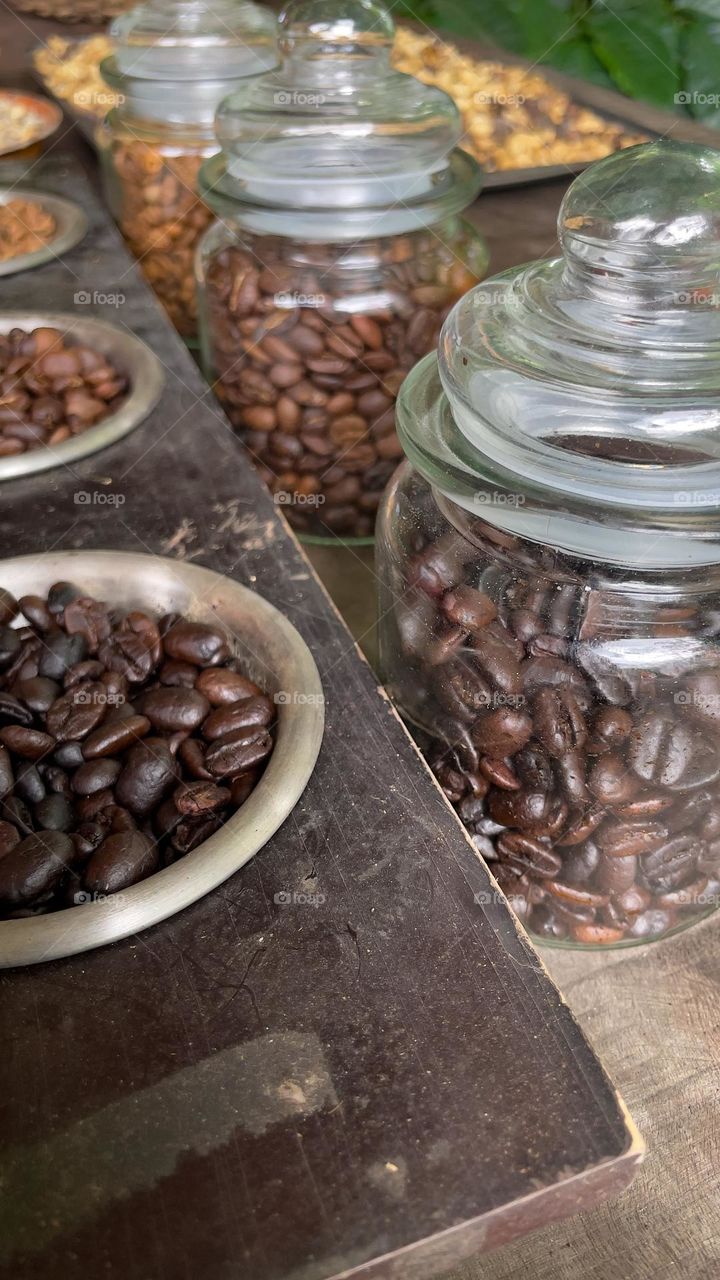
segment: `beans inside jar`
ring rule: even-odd
[[[486,264],[485,247],[472,230],[460,224],[350,246],[303,244],[278,236],[229,235],[221,248],[214,244],[211,231],[204,265],[210,376],[233,426],[240,432],[262,476],[293,526],[299,531],[322,536],[370,537],[383,489],[403,453],[395,432],[395,401],[402,382],[417,360],[435,346],[446,312],[482,275]]]
[[[274,703],[243,670],[222,629],[172,614],[157,618],[139,610],[123,613],[89,596],[70,582],[57,582],[45,595],[29,594],[16,601],[7,591],[0,591],[0,919],[31,917],[86,903],[127,888],[189,854],[213,834],[251,795],[273,750]]]
[[[382,648],[384,672],[392,695],[418,730],[431,767],[519,917],[542,939],[589,945],[637,942],[657,938],[720,905],[720,612],[706,570],[688,574],[683,595],[669,593],[662,574],[632,586],[625,570],[597,566],[527,541],[466,515],[456,528],[442,517],[426,483],[408,472],[394,497],[396,546],[385,554]]]
[[[213,217],[196,192],[197,176],[205,153],[168,153],[143,141],[120,140],[113,143],[104,161],[112,170],[109,182],[113,209],[124,238],[175,327],[185,337],[193,337],[197,329],[197,309],[194,270],[194,254],[198,241]]]

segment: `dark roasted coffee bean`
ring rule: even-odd
[[[554,785],[554,774],[551,760],[546,751],[536,743],[532,742],[515,755],[513,762],[513,768],[524,785],[531,790],[550,790]]]
[[[68,776],[63,769],[55,765],[41,763],[39,769],[47,790],[51,793],[56,794],[69,794],[70,790],[70,781]]]
[[[646,854],[660,847],[667,838],[667,828],[657,821],[652,820],[629,823],[610,819],[597,831],[595,838],[603,853],[611,857],[622,857]]]
[[[499,836],[496,844],[497,852],[501,858],[523,872],[527,871],[545,878],[552,878],[558,874],[562,866],[561,858],[546,844],[539,840],[517,832],[507,832]]]
[[[656,889],[664,892],[677,887],[692,877],[698,856],[702,857],[704,849],[693,836],[679,835],[665,841],[658,841],[651,850],[647,851],[641,862],[643,875],[646,881]]]
[[[85,759],[93,759],[121,753],[150,732],[150,721],[145,716],[131,715],[126,718],[106,721],[85,739],[82,745],[81,754]]]
[[[500,706],[479,716],[472,731],[473,737],[481,751],[493,758],[502,758],[513,755],[526,745],[532,733],[533,723],[529,715],[524,711],[511,706]]]
[[[191,664],[177,660],[171,659],[164,663],[159,672],[158,677],[162,685],[169,687],[175,687],[194,688],[198,675],[198,668]]]
[[[571,805],[584,806],[589,800],[585,777],[585,756],[580,750],[572,750],[558,758],[555,763],[555,769],[560,786],[566,798]]]
[[[54,620],[51,615],[46,602],[43,598],[37,595],[26,595],[20,598],[18,602],[20,609],[30,624],[38,631],[45,632],[51,629],[55,624]]]
[[[233,806],[238,807],[242,806],[252,793],[257,783],[259,776],[259,770],[253,769],[237,776],[232,779],[230,784],[231,792],[231,802]]]
[[[15,790],[17,795],[28,804],[32,806],[36,805],[45,797],[46,791],[43,780],[36,766],[30,762],[24,762],[17,769],[15,775]]]
[[[275,708],[268,698],[263,695],[256,695],[231,705],[221,707],[211,713],[203,723],[202,734],[206,740],[211,741],[240,729],[256,726],[268,727],[275,718]]]
[[[620,893],[630,888],[635,883],[638,865],[637,857],[631,855],[626,857],[603,857],[597,871],[597,882],[600,887],[614,893]]]
[[[65,795],[57,794],[52,794],[43,798],[34,808],[35,822],[39,831],[46,830],[52,830],[64,832],[71,832],[75,824],[75,814],[71,803]]]
[[[72,777],[72,789],[77,795],[88,796],[107,788],[111,788],[119,775],[122,767],[119,761],[112,759],[99,759],[89,761],[79,767]]]
[[[567,883],[575,885],[587,883],[595,876],[602,856],[596,843],[590,839],[586,839],[583,843],[572,847],[568,853],[563,852],[562,867],[562,876]]]
[[[653,712],[643,718],[634,728],[629,739],[628,762],[639,778],[648,783],[654,783],[680,791],[707,784],[720,774],[720,744],[711,740],[698,728],[675,720],[659,712]]]
[[[589,644],[584,643],[577,646],[575,653],[575,660],[580,668],[590,680],[598,694],[607,702],[617,707],[625,707],[633,701],[637,688],[637,679],[625,669],[615,666],[607,656]]]
[[[569,663],[556,657],[543,655],[530,658],[521,665],[521,672],[524,691],[528,698],[544,687],[556,687],[572,689],[582,709],[587,709],[590,704],[588,685],[582,674]]]
[[[161,738],[144,738],[129,749],[124,767],[117,781],[115,792],[118,803],[135,815],[146,816],[159,804],[177,781],[177,776],[173,758],[165,742]]]
[[[139,831],[127,831],[109,835],[92,854],[84,870],[83,883],[90,893],[108,894],[117,892],[130,886],[145,878],[156,870],[158,862],[158,851],[154,843]]]
[[[0,626],[0,670],[6,669],[21,650],[21,640],[18,631],[7,626]]]
[[[56,615],[62,614],[66,606],[74,599],[81,595],[80,590],[72,583],[65,581],[59,581],[51,585],[48,592],[47,601],[47,606],[51,614]]]
[[[676,921],[675,911],[669,909],[651,908],[636,915],[631,922],[626,934],[627,938],[648,940],[666,934],[674,925]]]
[[[79,742],[64,742],[57,747],[53,754],[53,759],[57,765],[64,769],[73,769],[79,767],[83,762],[84,757],[83,752],[83,748]]]
[[[203,695],[193,688],[170,687],[156,689],[146,694],[142,701],[142,712],[150,721],[154,729],[162,732],[171,733],[182,731],[190,732],[199,727],[210,711],[210,703]]]
[[[45,640],[41,650],[38,667],[39,675],[53,680],[62,681],[67,671],[84,658],[86,651],[85,641],[81,635],[68,636],[61,631],[48,636]]]
[[[64,689],[68,690],[79,684],[85,684],[100,681],[105,673],[104,665],[95,659],[86,659],[68,670],[65,675],[63,683]]]
[[[20,842],[20,834],[16,827],[7,821],[0,820],[0,859]]]
[[[220,816],[214,813],[210,813],[191,818],[183,818],[174,831],[171,840],[173,847],[179,852],[184,854],[194,850],[217,831],[223,823]]]
[[[60,694],[60,687],[58,682],[39,676],[32,679],[19,681],[16,687],[17,695],[33,712],[45,713]]]
[[[76,830],[70,834],[74,844],[79,861],[85,861],[107,836],[107,831],[103,824],[93,822],[87,822],[79,825]]]
[[[229,803],[231,798],[230,791],[226,788],[218,786],[211,782],[198,781],[190,784],[185,784],[175,792],[173,798],[176,809],[182,816],[195,816],[216,810],[223,807]]]
[[[599,757],[589,773],[588,784],[589,788],[600,802],[607,805],[620,804],[631,800],[638,790],[640,784],[628,769],[622,757],[611,751]]]
[[[551,755],[560,757],[583,746],[587,735],[586,724],[577,699],[571,689],[562,686],[541,688],[535,695],[533,701],[533,718],[535,733]]]
[[[484,756],[480,763],[480,772],[482,776],[480,780],[484,783],[484,789],[478,792],[477,783],[474,788],[475,797],[481,798],[487,795],[488,783],[505,790],[519,790],[521,786],[520,780],[507,760],[497,760]]]
[[[570,932],[574,941],[582,945],[603,946],[609,946],[621,941],[625,935],[622,928],[599,924],[582,924],[571,925]]]
[[[229,650],[223,633],[216,629],[201,623],[182,620],[169,629],[164,639],[165,652],[169,657],[202,666],[219,664],[229,658]]]
[[[491,599],[484,593],[468,586],[460,586],[447,593],[442,600],[442,610],[450,622],[464,630],[473,633],[481,632],[497,615],[497,608]]]
[[[68,634],[78,634],[84,638],[88,652],[94,654],[98,652],[100,644],[108,638],[111,632],[111,620],[107,609],[104,604],[89,597],[80,596],[69,602],[64,609],[63,618],[63,625]]]
[[[206,766],[212,777],[226,777],[243,772],[257,765],[271,753],[273,744],[272,739],[265,729],[253,727],[252,735],[248,736],[248,730],[240,730],[218,739],[209,745],[205,755]]]
[[[31,833],[35,828],[31,812],[27,805],[17,796],[11,794],[0,806],[3,819],[11,823],[24,835]]]
[[[622,708],[610,707],[605,707],[600,709],[595,717],[586,749],[592,754],[599,754],[603,752],[619,748],[628,736],[632,728],[632,719],[629,713]]]
[[[512,792],[492,789],[488,796],[488,811],[491,818],[506,827],[515,827],[526,835],[556,837],[564,827],[567,816],[567,805],[557,794],[525,790]]]
[[[261,690],[254,683],[238,673],[223,667],[213,667],[201,671],[197,678],[195,687],[206,697],[212,706],[224,706],[260,694]]]
[[[586,886],[580,886],[556,880],[546,886],[547,892],[562,903],[572,907],[589,908],[595,910],[608,904],[608,893],[599,892]]]
[[[567,937],[568,927],[566,921],[562,919],[554,908],[541,903],[534,907],[528,918],[529,925],[540,938],[559,941]]]
[[[64,694],[51,706],[46,715],[47,730],[59,741],[80,741],[96,728],[107,714],[107,694],[104,684],[98,682],[72,688]]]
[[[27,836],[0,859],[0,900],[14,905],[29,902],[55,887],[60,881],[73,860],[75,852],[73,843],[67,835],[58,831],[44,831]]]
[[[12,724],[30,727],[33,723],[33,716],[32,711],[29,707],[24,705],[15,697],[6,691],[0,691],[0,724]]]
[[[474,636],[468,650],[482,675],[491,682],[496,689],[505,694],[520,694],[522,681],[520,667],[523,650],[521,645],[497,620],[485,626],[480,633]]]
[[[181,743],[178,752],[178,757],[185,768],[194,778],[203,779],[210,779],[211,775],[205,767],[204,747],[198,740],[190,738]]]
[[[16,754],[24,759],[37,760],[48,754],[55,745],[54,737],[40,731],[14,725],[10,725],[0,729],[0,742]]]

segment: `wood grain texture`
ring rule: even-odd
[[[171,920],[115,946],[0,978],[0,1178],[0,1275],[15,1280],[105,1277],[109,1280],[324,1280],[349,1274],[419,1278],[618,1191],[633,1175],[639,1151],[602,1069],[496,893],[485,870],[278,516],[212,396],[130,263],[80,161],[90,153],[60,140],[24,180],[73,196],[88,210],[90,234],[65,260],[3,282],[2,307],[72,310],[77,292],[93,295],[97,313],[146,339],[166,367],[167,385],[159,408],[123,443],[77,465],[0,487],[0,556],[83,546],[150,551],[210,565],[257,589],[290,616],[313,650],[326,691],[327,733],[316,771],[293,815],[259,855],[219,890]],[[6,14],[0,20],[4,66],[18,74],[22,42]],[[122,496],[122,505],[76,500],[79,493]],[[100,302],[110,293],[124,295],[118,308]]]

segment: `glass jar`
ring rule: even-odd
[[[120,100],[98,132],[106,198],[124,238],[180,334],[191,341],[197,334],[197,309],[193,259],[197,242],[213,218],[197,191],[197,177],[202,162],[217,150],[213,118],[218,103],[244,78],[267,70],[276,60],[276,26],[274,14],[260,6],[235,0],[152,0],[115,20],[110,29],[117,51],[102,63],[102,75]]]
[[[698,146],[662,141],[620,153],[596,164],[573,183],[559,213],[563,259],[534,263],[483,283],[457,305],[445,323],[437,356],[426,357],[407,378],[398,400],[398,429],[407,459],[387,490],[378,521],[381,662],[388,691],[419,736],[434,772],[516,912],[536,938],[555,944],[593,947],[641,943],[674,932],[715,909],[720,900],[720,405],[720,254],[716,214],[720,155]]]
[[[217,132],[223,151],[202,167],[200,185],[206,200],[223,219],[206,234],[197,253],[201,338],[207,375],[291,524],[310,540],[370,541],[381,493],[401,454],[394,426],[394,404],[401,382],[417,359],[435,347],[442,322],[454,302],[486,273],[487,251],[478,233],[457,216],[479,191],[480,170],[456,145],[461,129],[457,110],[447,95],[389,69],[394,27],[385,11],[368,0],[293,0],[280,20],[281,67],[237,91],[217,112]]]

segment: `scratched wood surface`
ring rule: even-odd
[[[0,977],[0,1276],[21,1280],[161,1280],[327,1280],[348,1275],[419,1279],[620,1190],[635,1172],[639,1149],[600,1065],[499,898],[482,865],[287,532],[191,361],[140,280],[95,194],[93,158],[70,136],[57,142],[23,180],[73,196],[88,210],[89,237],[63,261],[2,281],[2,308],[74,310],[76,294],[91,295],[90,310],[148,340],[165,367],[168,381],[158,410],[125,442],[75,466],[0,487],[0,557],[59,547],[109,547],[171,554],[224,570],[277,603],[309,641],[326,689],[327,732],[316,773],[290,819],[256,859],[215,893],[164,924],[110,948]],[[4,75],[20,77],[32,30],[1,11],[0,34]],[[122,505],[77,500],[78,493],[123,496]]]

